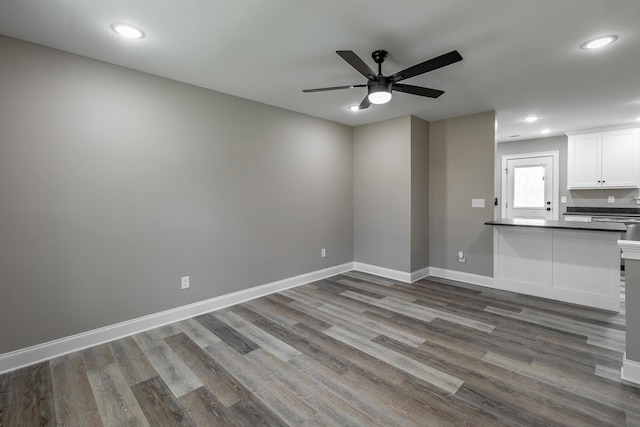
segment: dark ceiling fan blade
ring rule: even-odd
[[[442,95],[445,91],[428,88],[410,85],[396,83],[392,85],[392,90],[406,93],[416,95],[433,98],[437,98]]]
[[[348,63],[359,72],[370,80],[376,80],[376,73],[358,56],[352,51],[345,50],[347,51],[336,51],[336,53],[344,59]]]
[[[442,55],[423,62],[396,73],[388,78],[394,83],[418,75],[443,67],[462,60],[463,58],[457,50],[455,50]]]
[[[349,89],[354,88],[367,87],[367,85],[365,84],[361,84],[357,85],[342,86],[334,87],[318,88],[312,89],[308,89],[302,90],[302,92],[307,93],[326,91],[336,90]]]
[[[370,100],[369,102],[368,94],[367,94],[359,106],[358,109],[359,110],[367,109],[371,104]]]

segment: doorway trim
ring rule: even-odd
[[[507,192],[507,175],[506,171],[507,167],[507,162],[510,160],[531,158],[538,157],[553,157],[553,175],[552,198],[553,207],[552,216],[553,220],[559,221],[560,206],[559,183],[560,179],[559,174],[559,150],[549,151],[529,153],[509,154],[502,155],[501,172],[501,218],[507,218],[507,207],[506,205],[508,197]]]

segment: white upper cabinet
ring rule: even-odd
[[[627,130],[604,132],[602,136],[602,151],[601,155],[602,161],[602,187],[636,187],[638,186],[636,169],[640,166],[637,161],[638,147],[636,130],[632,129]]]
[[[568,137],[568,156],[567,179],[568,188],[586,188],[601,187],[601,156],[602,134],[598,133],[593,134],[573,135]]]
[[[594,133],[568,135],[568,157],[567,180],[568,189],[626,188],[637,188],[640,183],[640,131],[636,129],[625,129]]]

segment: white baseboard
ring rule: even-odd
[[[632,382],[636,384],[640,384],[640,362],[627,359],[625,351],[623,361],[623,365],[621,371],[621,378],[626,381]]]
[[[358,262],[354,262],[354,270],[371,274],[390,279],[406,283],[412,283],[425,277],[429,276],[430,267],[426,267],[422,269],[409,273],[368,264]]]
[[[82,333],[0,355],[0,374],[93,346],[118,339],[168,324],[217,310],[263,296],[346,272],[355,269],[352,262],[312,272],[228,294],[168,310]]]
[[[435,277],[467,283],[485,287],[494,288],[494,281],[493,277],[479,275],[434,267],[429,267],[429,275]]]
[[[354,262],[353,268],[354,270],[363,272],[398,281],[406,283],[411,283],[411,274],[409,273],[377,266],[358,262]]]
[[[411,273],[411,283],[415,282],[424,278],[425,278],[432,274],[430,273],[431,269],[430,267],[425,267],[425,268],[418,270],[415,271]]]

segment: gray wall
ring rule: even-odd
[[[493,276],[493,240],[491,227],[485,226],[484,222],[493,219],[494,171],[495,143],[495,113],[491,111],[467,116],[433,122],[430,123],[429,140],[429,256],[430,266],[485,276]],[[485,209],[471,207],[472,198],[485,198]],[[464,251],[466,255],[466,263],[458,263],[457,251]]]
[[[412,115],[411,120],[411,271],[413,272],[429,266],[429,123]]]
[[[399,118],[357,127],[354,130],[354,168],[353,172],[354,200],[354,261],[405,272],[411,272],[411,116]]]
[[[615,190],[610,189],[602,190],[567,190],[567,157],[568,145],[566,135],[553,137],[511,142],[504,142],[497,144],[496,155],[496,194],[500,195],[501,175],[501,164],[503,155],[529,153],[558,150],[560,157],[559,171],[560,175],[560,196],[567,196],[567,204],[561,204],[561,213],[566,212],[566,206],[626,207],[639,207],[635,202],[634,197],[640,196],[640,190],[636,189],[628,190],[621,189]],[[612,204],[608,203],[608,196],[614,196],[616,201]]]
[[[354,260],[359,262],[409,273],[429,266],[429,199],[429,185],[429,123],[412,115],[358,127],[354,131]]]
[[[352,128],[11,39],[0,37],[0,306],[0,354],[28,346],[353,260]],[[191,277],[191,289],[180,292],[180,276]],[[319,257],[322,248],[327,248],[327,258]]]

